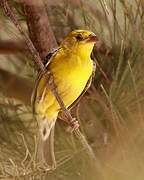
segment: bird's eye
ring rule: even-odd
[[[76,37],[76,38],[78,41],[82,41],[83,39],[82,35],[80,34],[79,33]]]

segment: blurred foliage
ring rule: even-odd
[[[36,136],[38,130],[37,126],[37,122],[33,119],[30,107],[13,98],[5,97],[3,93],[0,94],[0,178],[3,179],[52,179],[50,180],[65,179],[70,180],[74,179],[81,180],[95,179],[104,180],[102,179],[119,180],[140,180],[144,178],[144,169],[143,165],[144,157],[144,115],[143,111],[144,105],[144,100],[143,96],[144,88],[144,13],[144,0],[90,0],[86,1],[78,0],[70,0],[52,1],[45,1],[51,24],[58,42],[59,43],[68,32],[78,28],[89,29],[97,34],[102,43],[99,52],[95,47],[94,52],[94,58],[97,64],[97,69],[94,81],[92,86],[80,103],[73,111],[80,123],[81,130],[85,135],[95,154],[97,160],[93,161],[86,153],[84,149],[73,135],[67,132],[67,125],[59,119],[56,126],[55,145],[56,158],[58,166],[56,170],[45,173],[35,162]],[[14,73],[19,77],[24,77],[33,82],[35,74],[31,59],[29,53],[18,53],[13,55],[1,54],[0,67]],[[21,38],[12,23],[9,22],[0,9],[0,26],[2,27],[0,31],[0,40],[20,40]],[[27,32],[27,29],[22,12],[18,4],[14,3],[19,20]],[[8,89],[4,84],[0,84],[0,88]],[[11,85],[11,78],[8,84]]]

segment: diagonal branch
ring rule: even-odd
[[[25,39],[27,45],[29,49],[29,50],[33,56],[37,67],[38,69],[39,71],[39,69],[44,73],[45,73],[45,69],[40,57],[39,54],[35,48],[32,42],[29,38],[28,36],[23,30],[15,16],[12,10],[12,6],[11,8],[10,6],[7,1],[8,0],[1,0],[0,4],[3,8],[6,15],[7,16],[9,17],[14,24],[21,34]]]

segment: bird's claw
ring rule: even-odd
[[[74,118],[73,119],[69,124],[70,126],[67,130],[67,131],[72,133],[73,131],[78,129],[79,127],[80,126],[78,121]]]

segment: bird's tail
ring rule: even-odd
[[[39,132],[38,138],[37,155],[37,162],[43,165],[47,165],[50,169],[52,169],[56,168],[56,163],[54,151],[54,133],[56,118],[55,118],[50,121],[47,119],[43,119],[39,124],[40,131]]]

